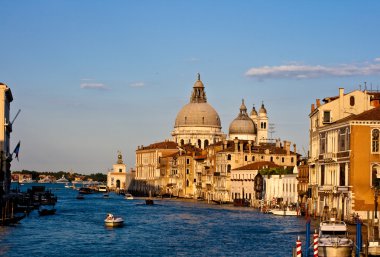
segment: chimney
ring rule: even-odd
[[[297,151],[296,144],[293,144],[294,152],[296,155]]]
[[[339,88],[339,98],[342,98],[344,95],[344,88]]]
[[[313,104],[311,104],[311,114],[315,109],[315,105]]]
[[[276,139],[276,147],[279,148],[281,147],[280,139]]]
[[[285,140],[284,141],[284,149],[286,150],[286,154],[289,155],[290,153],[290,142]]]
[[[316,99],[316,106],[317,108],[320,107],[320,99]]]

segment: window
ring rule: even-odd
[[[208,147],[209,143],[208,139],[207,141],[206,139],[204,142],[204,148]]]
[[[120,167],[119,172],[122,172],[122,169]]]
[[[355,98],[356,97],[352,96],[350,98],[350,106],[354,106],[355,104]]]
[[[325,133],[321,133],[320,136],[320,154],[324,154],[326,150],[326,135]]]
[[[372,152],[375,153],[379,153],[379,129],[373,129],[372,132]]]
[[[325,177],[325,167],[323,164],[321,167],[321,180],[320,185],[323,186],[324,185]]]
[[[186,169],[186,174],[189,174],[189,169]]]
[[[291,163],[295,162],[294,161],[294,157],[291,157]]]
[[[372,186],[375,187],[379,187],[380,185],[380,166],[378,165],[374,165],[372,168]]]
[[[346,164],[342,163],[340,165],[339,175],[340,179],[339,184],[341,186],[345,186],[345,165]]]
[[[273,157],[271,155],[270,160],[270,162],[273,162]]]
[[[255,161],[255,156],[252,156],[252,161]]]
[[[227,166],[227,172],[231,172],[231,165],[229,163]]]
[[[185,140],[181,139],[180,144],[182,147],[184,145],[184,141]]]
[[[340,129],[339,134],[339,151],[345,151],[346,149],[346,130],[344,129]]]
[[[248,159],[247,155],[246,157],[245,155],[245,161],[249,160]]]
[[[231,160],[231,155],[229,153],[227,156],[227,160]]]
[[[190,164],[190,159],[186,159],[186,163],[189,164]]]
[[[186,180],[186,186],[189,187],[189,180]]]
[[[285,158],[283,156],[281,160],[282,160],[282,164],[283,163],[285,162]]]
[[[198,147],[201,148],[201,141],[202,140],[198,139]]]
[[[324,111],[323,116],[324,114],[323,119],[323,123],[331,123],[331,118],[330,111]]]

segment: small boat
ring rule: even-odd
[[[247,199],[234,199],[233,204],[236,207],[249,207],[250,205],[250,201]]]
[[[98,187],[98,191],[101,192],[107,192],[108,190],[107,186],[105,185],[99,185]]]
[[[79,189],[79,193],[82,194],[92,194],[93,192],[94,191],[90,188],[86,187],[82,187]]]
[[[56,208],[55,210],[54,206],[51,208],[49,208],[41,206],[39,210],[38,211],[38,212],[40,216],[53,215],[56,213]]]
[[[68,183],[69,182],[64,176],[63,174],[62,177],[60,179],[56,180],[56,183]]]
[[[124,220],[120,217],[114,217],[113,214],[109,214],[111,213],[107,214],[106,219],[104,220],[106,228],[107,227],[119,227],[123,226]]]
[[[126,195],[125,193],[124,199],[131,200],[135,199],[134,198],[132,194],[127,193]]]
[[[351,257],[354,245],[352,240],[348,237],[347,226],[344,221],[336,221],[335,218],[332,218],[328,221],[324,221],[320,223],[319,233],[318,250],[318,256],[323,257]]]
[[[76,199],[81,200],[86,199],[83,197],[85,196],[79,193],[76,198]]]
[[[271,213],[275,215],[284,216],[297,216],[298,214],[299,213],[295,210],[291,210],[288,208],[284,208],[286,209],[274,209],[270,210],[269,214],[270,213]]]

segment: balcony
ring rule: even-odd
[[[325,163],[336,162],[337,160],[337,155],[336,153],[328,152],[329,153],[320,154],[319,156],[319,160],[325,162]]]

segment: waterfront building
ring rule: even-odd
[[[309,200],[310,210],[317,215],[333,210],[337,212],[339,218],[348,218],[352,212],[359,213],[364,217],[366,210],[374,210],[374,199],[376,179],[379,168],[378,132],[380,128],[380,118],[379,101],[380,93],[357,90],[344,94],[344,89],[340,87],[338,96],[324,98],[322,105],[319,99],[311,106],[310,121],[309,182],[309,189],[312,195]]]
[[[298,182],[298,186],[297,189],[299,198],[298,201],[299,203],[303,204],[307,202],[308,197],[311,197],[311,190],[309,190],[309,166],[307,162],[307,159],[302,159],[299,164],[298,167],[298,174],[297,178]],[[304,206],[309,209],[310,206]]]
[[[228,137],[222,132],[220,119],[218,114],[212,106],[207,103],[205,88],[198,73],[198,78],[193,87],[190,103],[184,106],[177,115],[172,133],[172,141],[166,141],[138,147],[136,151],[136,181],[143,182],[156,193],[193,198],[203,198],[208,200],[228,202],[233,200],[231,190],[231,170],[256,162],[268,161],[284,166],[292,167],[296,165],[298,158],[295,145],[292,153],[291,144],[288,140],[281,144],[280,140],[272,141],[268,140],[268,119],[267,112],[263,103],[258,115],[254,107],[248,117],[247,109],[243,100],[237,117],[230,124]]]
[[[252,206],[258,206],[260,200],[262,200],[265,192],[261,191],[261,192],[257,191],[255,187],[255,180],[258,175],[260,170],[264,169],[280,167],[272,162],[262,161],[264,162],[254,162],[250,164],[231,170],[231,196],[232,200],[237,199],[245,199],[249,200]],[[262,176],[261,174],[258,176]]]
[[[128,186],[127,173],[126,169],[126,165],[123,161],[121,152],[119,150],[117,158],[117,161],[113,166],[112,170],[108,172],[107,177],[107,187],[111,190],[127,190]]]
[[[0,182],[1,184],[0,195],[1,197],[4,191],[6,195],[10,191],[11,179],[11,173],[10,169],[12,158],[12,154],[10,151],[10,134],[12,131],[12,126],[10,118],[10,104],[13,100],[11,89],[6,85],[0,82],[0,127],[3,129],[0,129]]]
[[[264,175],[265,185],[265,201],[268,205],[272,200],[272,203],[274,199],[276,203],[287,205],[290,204],[294,204],[298,202],[298,190],[297,192],[298,181],[297,179],[298,173],[297,165],[292,167],[281,167],[277,173]]]

